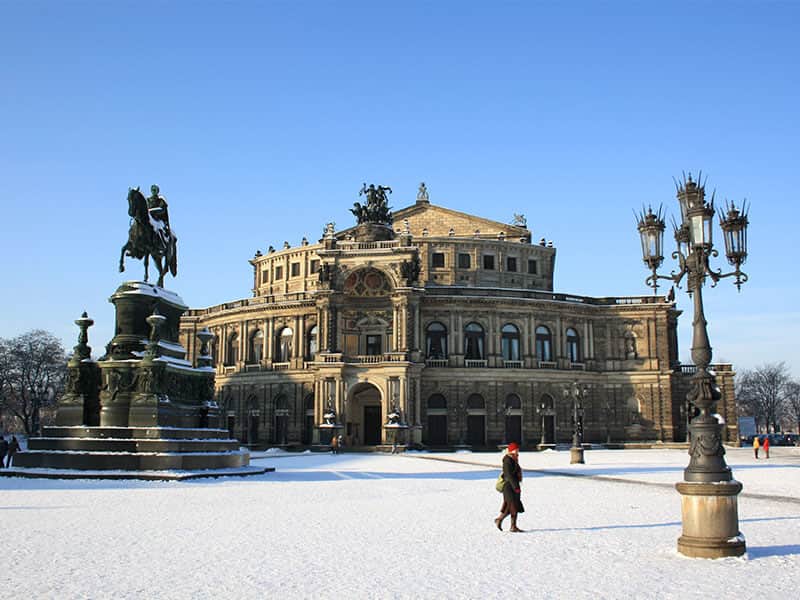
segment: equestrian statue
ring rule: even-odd
[[[151,185],[151,195],[148,199],[140,192],[139,187],[128,189],[128,213],[131,217],[128,241],[121,249],[119,272],[125,272],[124,259],[126,255],[136,259],[143,259],[145,271],[144,282],[148,282],[149,270],[149,260],[151,256],[159,273],[157,285],[163,288],[165,272],[169,271],[174,278],[177,272],[177,238],[169,223],[168,206],[157,185]]]

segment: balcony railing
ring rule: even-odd
[[[523,366],[523,361],[517,360],[504,360],[503,363],[503,367],[506,368],[522,368]]]
[[[573,370],[586,370],[586,366],[585,363],[576,362],[572,362],[571,364],[570,362],[570,369]]]
[[[427,367],[438,368],[443,368],[449,366],[449,360],[446,358],[439,358],[435,359],[433,358],[429,358],[425,361]]]
[[[485,368],[487,365],[487,360],[469,359],[465,359],[465,366],[468,368]]]
[[[290,362],[274,362],[272,366],[273,370],[289,370],[290,368]]]
[[[557,367],[557,363],[553,361],[538,361],[538,367],[541,369],[556,369]]]

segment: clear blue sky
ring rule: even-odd
[[[675,215],[673,176],[702,169],[720,197],[752,202],[748,283],[739,295],[728,280],[705,294],[714,358],[741,368],[783,359],[800,375],[797,245],[798,84],[800,4],[787,2],[566,2],[57,2],[0,0],[0,178],[2,182],[0,338],[44,327],[73,345],[78,331],[72,322],[85,308],[97,322],[89,340],[98,352],[113,333],[113,310],[107,299],[123,279],[142,277],[141,264],[130,260],[125,275],[115,272],[120,248],[127,238],[127,186],[158,184],[170,204],[170,217],[179,237],[179,276],[166,284],[196,308],[251,295],[251,258],[256,249],[320,237],[325,221],[351,225],[349,210],[363,181],[392,186],[394,207],[413,203],[418,182],[425,180],[434,203],[504,221],[524,212],[535,238],[551,238],[558,249],[555,289],[585,295],[647,295],[632,209],[663,203]],[[688,361],[691,304],[680,291],[682,359]]]

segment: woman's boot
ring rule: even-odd
[[[514,515],[511,518],[511,527],[509,531],[514,532],[522,532],[522,530],[517,527],[517,517],[518,516]]]
[[[504,519],[507,515],[507,513],[501,513],[495,520],[494,518],[494,522],[498,529],[502,531],[502,524]]]

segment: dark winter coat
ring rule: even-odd
[[[503,459],[502,465],[504,485],[503,488],[503,506],[500,512],[507,512],[513,515],[517,513],[524,512],[524,507],[521,501],[521,496],[520,486],[522,479],[522,470],[517,461],[511,456],[506,454]]]
[[[8,451],[9,445],[7,441],[3,438],[1,439],[0,440],[0,462],[4,459]]]

